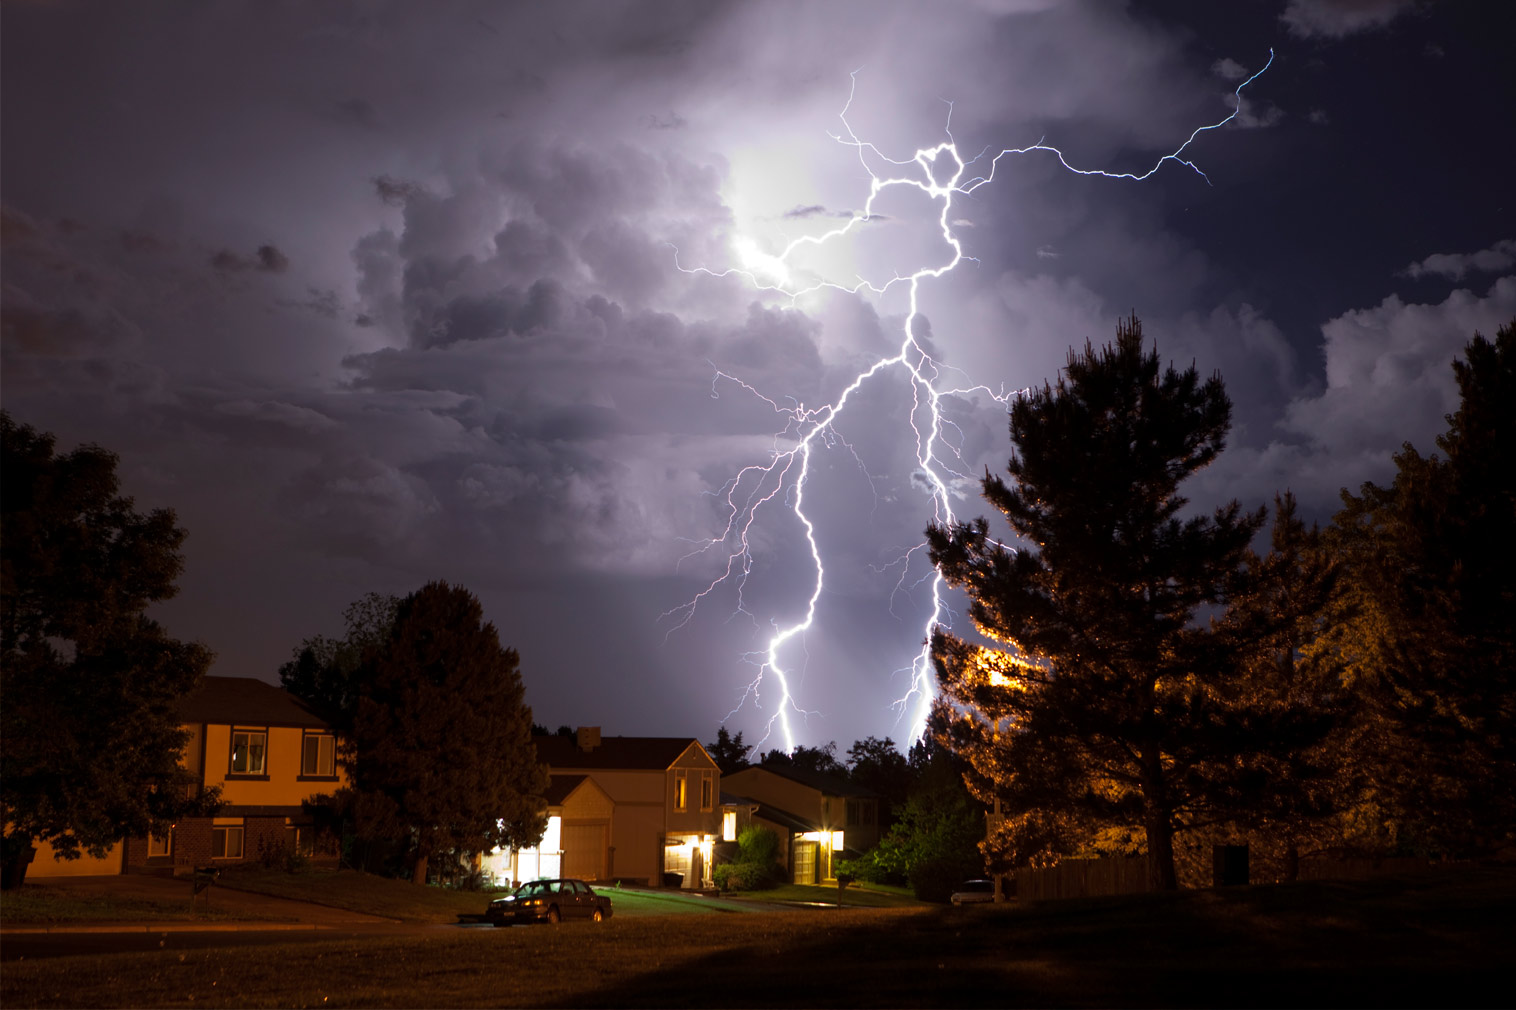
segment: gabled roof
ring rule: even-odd
[[[824,795],[831,796],[859,798],[875,798],[879,794],[856,785],[841,777],[787,766],[763,764],[750,766],[735,774],[756,770],[770,773],[819,791]]]
[[[303,703],[283,689],[256,678],[205,676],[197,688],[180,702],[179,712],[182,722],[252,726],[271,726],[313,728],[327,728],[327,723],[308,709]]]
[[[548,765],[554,771],[572,769],[667,770],[692,746],[705,750],[695,738],[636,737],[602,736],[598,746],[588,751],[582,750],[574,737],[538,736],[533,738],[539,761]]]
[[[584,775],[556,775],[551,777],[550,784],[545,797],[548,806],[561,806],[572,793],[589,778]]]

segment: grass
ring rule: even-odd
[[[31,926],[76,923],[200,921],[220,922],[249,918],[247,914],[235,915],[213,908],[207,911],[202,900],[197,909],[191,906],[189,885],[186,881],[184,901],[166,901],[134,896],[103,893],[96,889],[71,887],[67,884],[23,885],[21,889],[6,892],[0,902],[0,920],[7,926]],[[254,916],[256,921],[288,921]]]
[[[837,905],[838,901],[838,890],[836,886],[785,884],[771,889],[735,893],[731,896],[739,900],[746,899],[770,902],[790,902]],[[907,889],[896,889],[870,885],[856,885],[851,885],[842,892],[842,906],[847,907],[879,908],[920,907],[922,903],[916,900]]]
[[[503,930],[442,930],[242,949],[163,951],[7,963],[0,981],[0,1001],[6,1008],[36,1006],[773,1006],[1027,1006],[1504,1005],[1508,952],[1516,947],[1516,870],[1487,869],[1437,875],[997,906],[792,911],[768,914],[648,917]]]
[[[460,916],[480,916],[497,892],[472,892],[425,886],[350,870],[309,869],[293,873],[254,866],[242,866],[223,871],[217,882],[217,887],[226,887],[297,900],[414,923],[436,924],[457,922]]]
[[[726,901],[715,902],[699,896],[657,891],[630,890],[605,887],[596,889],[598,893],[606,894],[612,899],[613,917],[632,917],[682,915],[708,915],[737,911]]]

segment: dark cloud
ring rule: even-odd
[[[283,273],[289,267],[289,260],[276,246],[265,244],[258,247],[251,257],[245,257],[226,249],[219,250],[210,257],[210,263],[215,269],[226,272],[237,272],[251,270],[272,273]]]
[[[672,636],[658,619],[724,571],[732,481],[795,447],[799,413],[831,400],[902,341],[909,294],[764,294],[734,272],[739,238],[767,251],[845,222],[869,195],[865,167],[909,175],[915,150],[953,136],[972,154],[1049,139],[1079,165],[1132,170],[1230,109],[1232,87],[1263,60],[1281,10],[1318,62],[1289,47],[1247,100],[1236,129],[1201,136],[1192,152],[1210,179],[1169,167],[1144,184],[1070,175],[1046,154],[1002,160],[993,184],[955,198],[949,223],[968,257],[951,276],[920,285],[916,334],[940,360],[947,425],[941,456],[959,514],[978,515],[976,478],[1009,454],[1002,395],[1056,377],[1070,345],[1110,339],[1116,319],[1135,309],[1167,358],[1222,372],[1237,405],[1233,444],[1193,497],[1259,502],[1288,485],[1326,512],[1340,483],[1381,475],[1402,438],[1427,442],[1449,402],[1447,361],[1471,332],[1513,309],[1508,251],[1495,134],[1490,62],[1451,13],[1393,3],[1289,2],[1216,19],[1205,4],[1139,12],[1121,5],[1010,0],[960,5],[751,3],[477,4],[17,8],[5,11],[0,377],[7,408],[70,443],[97,440],[120,452],[130,494],[177,509],[189,532],[182,594],[161,615],[176,633],[207,640],[222,672],[269,677],[301,637],[338,631],[342,606],[366,591],[405,592],[441,576],[473,588],[526,663],[529,697],[547,722],[602,721],[611,732],[708,733],[738,700],[774,623],[802,611],[816,578],[788,488],[754,524],[749,581],[706,596],[695,620]],[[921,388],[895,366],[862,383],[812,458],[805,498],[828,569],[817,622],[792,658],[818,714],[800,732],[810,742],[910,732],[891,721],[899,665],[920,646],[926,601],[918,543],[931,509],[910,423],[922,421]],[[916,190],[796,269],[848,288],[950,254],[937,204]],[[1440,76],[1409,82],[1373,69],[1421,58],[1430,38],[1449,51]],[[772,710],[772,693],[733,719],[756,740]],[[847,112],[869,152],[831,139]],[[1429,29],[1424,40],[1391,29],[1413,8]],[[1444,177],[1456,149],[1459,185],[1427,185]],[[583,662],[587,639],[615,668]]]

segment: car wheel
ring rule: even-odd
[[[558,924],[561,922],[561,914],[558,906],[551,906],[548,910],[547,918],[549,923]]]
[[[605,916],[603,910],[597,907],[594,911],[592,917],[594,922],[598,923],[604,921]]]

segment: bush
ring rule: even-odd
[[[290,873],[297,873],[307,869],[309,862],[308,857],[302,853],[286,838],[273,838],[267,836],[260,838],[256,859],[263,868],[279,870]]]
[[[774,877],[772,867],[750,862],[735,862],[716,866],[713,870],[713,878],[718,889],[726,891],[753,890],[763,889],[772,886]]]
[[[909,880],[914,896],[919,900],[943,903],[947,902],[960,883],[981,874],[982,870],[957,859],[934,859],[921,862],[910,871]]]
[[[747,863],[765,867],[777,865],[779,839],[771,829],[751,824],[739,834],[737,863]]]

